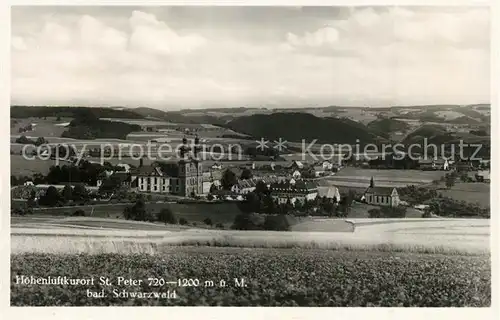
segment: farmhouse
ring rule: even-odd
[[[287,182],[276,182],[271,184],[270,189],[272,198],[280,203],[287,203],[289,199],[293,203],[299,201],[303,203],[307,200],[308,201],[313,200],[317,197],[318,193],[318,188],[316,184],[312,181],[300,180],[296,181],[292,179]]]
[[[400,202],[399,195],[396,188],[390,187],[376,187],[372,178],[370,182],[370,186],[366,189],[362,198],[366,203],[374,205],[383,206],[388,206],[392,207],[399,206]]]

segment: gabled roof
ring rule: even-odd
[[[154,166],[143,166],[135,169],[133,172],[135,175],[146,176],[163,176],[163,172],[162,172],[161,168]]]
[[[243,180],[238,180],[237,186],[240,188],[252,188],[256,186],[256,184],[254,180],[252,179],[245,179]]]
[[[289,190],[291,192],[295,192],[312,191],[316,189],[317,187],[316,183],[312,181],[299,180],[294,183],[290,183],[289,181],[284,181],[271,183],[271,189],[277,190],[281,190],[285,191]]]
[[[395,188],[393,187],[368,187],[365,192],[366,193],[370,193],[376,195],[386,196],[390,196]]]
[[[304,166],[302,162],[300,161],[294,160],[292,164],[292,166],[295,165],[299,168],[303,168]]]

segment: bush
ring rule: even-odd
[[[380,209],[370,209],[369,211],[368,209],[369,217],[370,218],[381,218],[381,213]]]
[[[188,221],[184,218],[182,216],[179,220],[179,224],[182,225],[187,225],[188,223]]]
[[[84,210],[80,209],[76,210],[75,213],[74,211],[72,215],[75,216],[84,216],[86,215]]]
[[[170,208],[163,208],[157,215],[157,220],[165,223],[166,224],[176,224],[177,222],[177,220],[174,214]]]
[[[216,226],[216,228],[220,229],[224,229],[224,225],[221,223],[217,223]]]
[[[263,227],[264,230],[281,231],[289,231],[290,227],[290,226],[285,215],[267,215],[264,222]]]
[[[399,207],[382,207],[368,210],[369,216],[371,218],[404,218],[406,215],[406,207],[402,206],[397,206]]]
[[[264,220],[261,215],[260,215],[256,213],[245,213],[245,212],[237,215],[234,220],[233,224],[230,228],[237,230],[262,230]]]
[[[212,220],[211,219],[207,217],[207,218],[204,219],[204,223],[207,225],[211,226],[212,224]]]

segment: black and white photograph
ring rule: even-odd
[[[492,304],[491,186],[492,88],[491,8],[487,5],[451,6],[355,6],[333,5],[328,6],[100,5],[14,5],[10,7],[10,170],[4,162],[5,177],[10,179],[10,223],[10,285],[10,307],[182,306],[187,307],[293,307],[490,308]]]

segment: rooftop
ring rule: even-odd
[[[395,188],[393,187],[368,187],[365,192],[366,193],[370,193],[375,195],[390,196]]]

